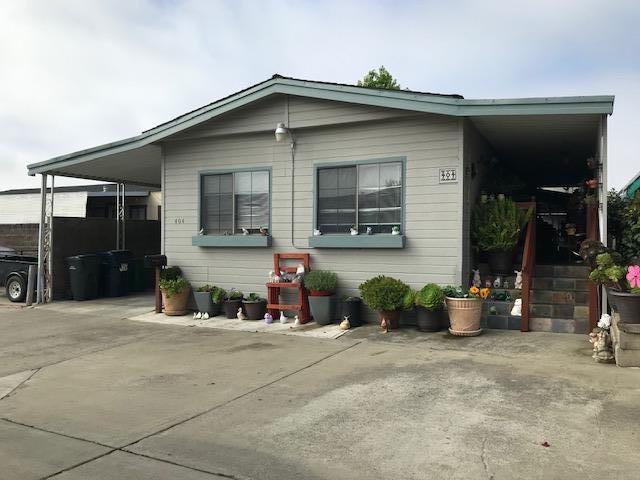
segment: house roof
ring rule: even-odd
[[[146,183],[141,175],[144,171],[143,166],[152,162],[159,154],[155,145],[158,141],[228,112],[274,94],[291,95],[380,107],[462,117],[493,116],[581,114],[611,114],[613,110],[614,96],[547,97],[503,99],[466,99],[459,95],[447,95],[406,90],[392,90],[360,87],[352,85],[305,80],[275,75],[271,78],[147,130],[136,136],[56,157],[26,166],[29,174],[46,173],[69,176],[74,165],[108,156],[121,157],[131,150],[137,150],[140,156],[141,169],[133,180],[138,184]],[[95,179],[113,180],[103,175]],[[82,178],[94,178],[83,173]],[[149,185],[158,185],[152,181]]]
[[[621,190],[621,192],[630,198],[634,197],[636,191],[640,190],[640,170]]]
[[[86,192],[91,196],[115,195],[116,189],[116,184],[106,183],[104,184],[83,185],[71,186],[65,186],[55,187],[55,193],[70,192]],[[152,187],[136,185],[126,185],[126,189],[125,189],[127,196],[141,196],[148,195],[149,192],[160,190],[156,187]],[[36,193],[40,194],[40,188],[27,188],[23,189],[13,189],[0,191],[0,195],[36,194]]]

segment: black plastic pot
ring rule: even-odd
[[[263,319],[266,312],[266,301],[262,299],[257,301],[243,301],[243,306],[246,313],[247,319],[252,320],[258,320]]]
[[[513,250],[509,251],[499,250],[501,251],[492,251],[488,253],[488,261],[490,269],[492,274],[509,274],[513,273],[513,264],[514,254]]]
[[[342,318],[347,317],[349,318],[349,322],[351,327],[356,327],[362,325],[361,309],[362,302],[360,298],[356,297],[342,302]]]
[[[224,311],[227,318],[230,319],[237,318],[238,310],[242,305],[242,300],[238,299],[239,300],[225,300],[223,304]]]
[[[197,292],[193,292],[194,298],[198,312],[207,313],[211,316],[213,313],[213,303],[212,298],[210,292],[199,292],[195,291]]]
[[[442,308],[431,310],[418,306],[416,309],[416,315],[417,327],[419,331],[428,332],[436,332],[444,329],[444,324],[443,319]]]
[[[617,292],[609,289],[607,292],[608,297],[612,306],[618,313],[620,317],[620,321],[626,324],[640,324],[640,295],[631,293],[621,292]]]

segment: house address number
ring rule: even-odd
[[[458,179],[457,178],[457,168],[441,168],[439,171],[439,183],[457,183]]]
[[[175,217],[174,222],[176,224],[184,224],[185,222],[184,217]]]

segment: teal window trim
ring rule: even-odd
[[[202,226],[202,187],[203,177],[207,175],[216,175],[233,174],[239,172],[268,172],[269,180],[269,203],[268,208],[269,212],[268,235],[253,234],[249,235],[238,234],[228,235],[200,235],[195,231],[196,235],[192,236],[192,245],[202,247],[271,247],[272,205],[272,166],[257,165],[251,167],[227,169],[208,169],[198,171],[198,207],[197,211],[198,225],[198,231]],[[234,213],[233,211],[235,225],[235,210]]]
[[[392,156],[379,158],[339,162],[323,162],[313,163],[313,230],[317,229],[317,223],[319,184],[319,178],[318,171],[323,168],[349,167],[361,165],[400,162],[402,166],[402,178],[401,184],[402,188],[401,229],[401,235],[394,235],[382,233],[371,235],[362,235],[324,234],[320,236],[309,236],[309,247],[322,248],[404,248],[405,244],[406,214],[406,156]],[[381,237],[378,242],[373,241],[373,237]],[[390,240],[382,237],[395,237]]]
[[[351,235],[334,234],[330,235],[312,236],[308,238],[309,246],[315,248],[349,248],[360,249],[364,248],[369,249],[393,249],[404,248],[406,240],[405,235],[380,234],[372,235]]]

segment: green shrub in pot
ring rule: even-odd
[[[337,287],[337,277],[336,273],[325,270],[312,270],[304,275],[303,281],[306,289],[309,290],[309,305],[313,319],[320,325],[326,325],[336,320],[337,314],[337,301],[334,294]]]
[[[183,315],[186,313],[186,307],[189,297],[191,291],[191,287],[188,281],[180,275],[174,276],[172,275],[167,278],[161,278],[159,286],[162,296],[165,314],[170,316]]]
[[[263,318],[266,311],[266,300],[256,293],[251,292],[242,302],[246,315],[247,319],[252,320],[259,320]]]
[[[217,286],[207,284],[197,288],[194,293],[194,297],[198,311],[203,313],[206,312],[211,316],[216,316],[220,314],[222,301],[226,292]]]
[[[415,299],[415,303],[417,311],[417,326],[420,331],[438,331],[444,328],[442,311],[444,302],[444,293],[441,287],[433,283],[429,283],[416,293]]]
[[[410,287],[400,280],[387,276],[381,275],[372,278],[366,281],[359,286],[360,293],[363,300],[368,307],[378,312],[380,322],[388,328],[397,328],[401,311],[406,304],[407,297],[410,293]]]
[[[238,311],[242,306],[242,302],[245,295],[240,291],[233,288],[227,292],[223,304],[225,314],[228,319],[237,318]]]

